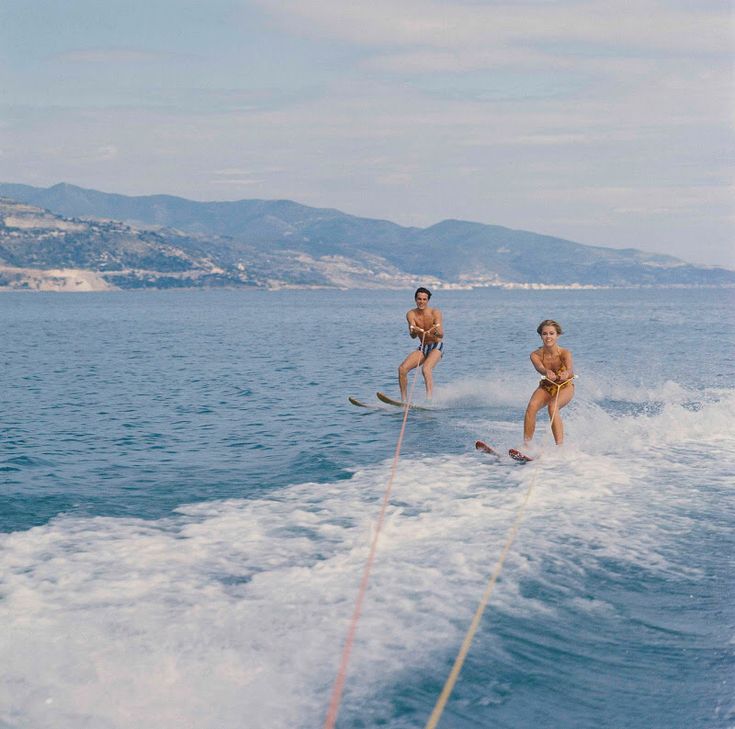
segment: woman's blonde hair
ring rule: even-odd
[[[563,331],[560,324],[554,320],[550,319],[545,319],[547,320],[542,321],[537,328],[537,333],[541,336],[542,331],[545,326],[552,326],[555,328],[558,335],[562,335]]]

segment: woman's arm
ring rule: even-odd
[[[562,367],[559,372],[559,380],[568,380],[574,377],[573,354],[568,350],[564,350],[563,354]]]
[[[553,371],[546,368],[543,363],[540,356],[538,355],[537,351],[533,351],[530,356],[531,361],[535,369],[544,377],[554,382],[557,378],[556,374]]]

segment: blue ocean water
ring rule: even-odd
[[[0,729],[289,728],[321,727],[399,431],[402,413],[375,400],[376,389],[396,395],[395,368],[413,345],[404,328],[413,292],[259,291],[170,291],[78,295],[10,294],[0,297],[3,378],[0,445]],[[436,372],[434,411],[410,413],[395,485],[352,656],[338,727],[421,727],[427,721],[528,486],[534,488],[520,529],[440,727],[715,729],[735,726],[734,580],[735,510],[733,506],[735,374],[732,290],[438,291],[431,301],[445,313],[446,355]],[[579,375],[575,400],[564,412],[567,443],[555,449],[542,416],[537,436],[541,459],[526,466],[486,458],[472,449],[478,436],[504,449],[520,444],[522,411],[538,379],[528,360],[539,320],[561,320]],[[350,394],[377,406],[363,411],[347,403]]]

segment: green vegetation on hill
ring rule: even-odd
[[[451,219],[425,229],[403,227],[387,221],[359,218],[331,209],[310,208],[290,201],[245,200],[233,202],[196,202],[170,196],[127,197],[61,184],[46,189],[0,183],[0,194],[14,197],[0,205],[0,262],[9,266],[39,268],[81,268],[101,272],[109,282],[120,287],[205,285],[387,287],[410,286],[419,279],[463,285],[519,284],[621,286],[634,285],[715,285],[735,283],[735,272],[724,269],[693,266],[671,256],[590,246],[526,231]]]

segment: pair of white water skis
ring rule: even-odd
[[[489,445],[483,441],[477,440],[474,447],[478,450],[493,456],[500,458],[501,454]],[[515,449],[510,449],[507,454],[514,460],[520,463],[528,463],[534,459]]]
[[[393,399],[381,392],[376,392],[377,399],[386,404],[401,408],[405,408],[407,403],[399,401]],[[475,442],[475,448],[480,451],[499,458],[500,454],[493,448],[483,441],[479,440]],[[510,449],[507,454],[514,460],[520,463],[526,463],[534,460],[516,449]],[[348,399],[350,403],[358,407],[370,409],[377,406],[370,405],[350,396]],[[410,409],[422,411],[429,411],[435,408],[409,404]]]
[[[380,401],[386,404],[401,408],[406,408],[406,403],[393,399],[381,392],[377,392],[376,395]],[[349,397],[348,399],[350,403],[358,407],[367,408],[373,408],[374,406],[365,403],[353,397]],[[424,411],[429,411],[434,409],[434,408],[412,404],[408,407],[413,410]]]

